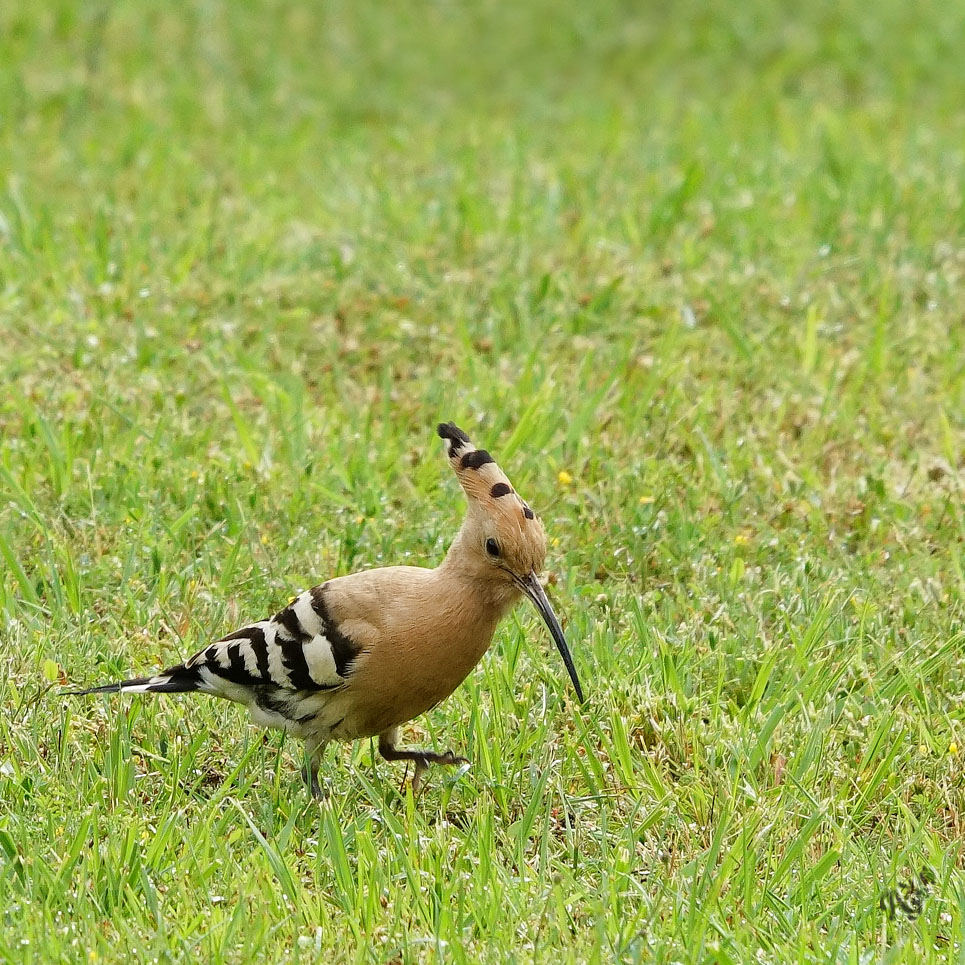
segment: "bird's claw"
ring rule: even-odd
[[[325,792],[322,788],[318,778],[318,771],[306,766],[302,771],[303,776],[313,799],[317,801],[324,800],[327,796]]]
[[[452,766],[460,764],[466,764],[470,763],[469,759],[456,755],[452,749],[448,749],[444,754],[440,755],[440,759],[436,762],[448,766]]]
[[[431,764],[436,764],[446,766],[456,766],[470,763],[469,759],[457,755],[450,749],[443,753],[429,752],[417,752],[410,758],[416,767],[411,782],[412,791],[414,796],[418,795],[422,782],[423,777]],[[404,792],[407,774],[403,779],[400,790]]]

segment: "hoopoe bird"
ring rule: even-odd
[[[164,672],[73,692],[75,696],[97,693],[206,693],[245,705],[255,723],[284,731],[304,741],[308,763],[306,777],[313,796],[322,796],[317,774],[327,743],[377,737],[380,756],[388,761],[413,761],[415,793],[429,764],[452,765],[469,762],[451,752],[399,748],[399,726],[424,713],[449,696],[476,666],[491,644],[498,623],[524,594],[532,601],[548,627],[581,703],[584,695],[562,629],[538,578],[547,552],[544,526],[486,450],[474,447],[467,434],[450,422],[437,426],[449,460],[469,502],[465,518],[442,563],[435,568],[391,566],[334,578],[301,593],[274,616],[238,629]]]

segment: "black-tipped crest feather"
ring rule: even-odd
[[[471,441],[468,435],[451,421],[450,422],[437,424],[437,434],[442,438],[453,442],[471,445]]]

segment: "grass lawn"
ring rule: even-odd
[[[52,2],[0,6],[0,962],[143,962],[963,962],[965,910],[965,7],[941,2],[522,2]],[[451,418],[494,452],[550,533],[551,589],[590,699],[579,709],[545,629],[527,606],[502,625],[490,655],[453,697],[406,729],[405,741],[454,748],[474,761],[465,775],[434,769],[419,800],[398,791],[403,768],[376,760],[369,741],[327,752],[328,802],[313,803],[300,781],[300,745],[252,727],[239,707],[203,698],[61,698],[62,684],[87,685],[171,664],[239,625],[275,612],[298,589],[366,566],[439,562],[465,506],[433,428]]]

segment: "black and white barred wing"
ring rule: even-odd
[[[196,671],[199,679],[199,689],[237,699],[245,698],[234,689],[266,686],[293,691],[315,691],[337,689],[345,683],[358,650],[338,629],[329,616],[324,597],[326,586],[322,585],[301,594],[270,619],[242,628],[201,650],[184,664],[184,669]]]
[[[273,707],[283,696],[336,690],[346,682],[359,649],[341,633],[329,614],[325,599],[326,583],[304,592],[271,618],[242,628],[200,650],[183,664],[150,677],[133,679],[92,689],[83,693],[116,691],[129,692],[179,692],[200,691],[248,704],[269,698]]]

